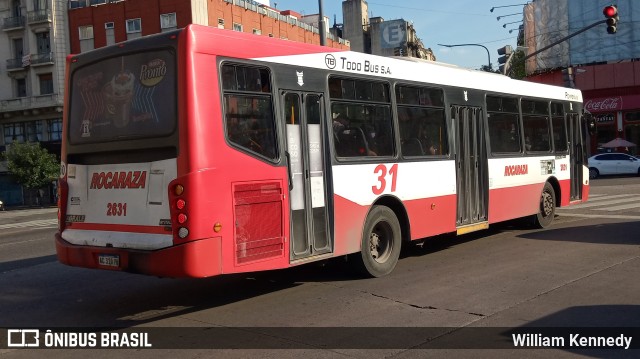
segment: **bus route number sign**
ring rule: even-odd
[[[394,164],[388,168],[385,164],[380,164],[374,168],[374,173],[377,177],[377,184],[372,187],[372,191],[374,195],[379,195],[385,192],[387,184],[390,179],[391,185],[390,191],[395,193],[396,188],[398,164]]]

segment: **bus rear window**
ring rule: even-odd
[[[69,139],[72,144],[94,143],[118,140],[167,136],[175,130],[177,121],[176,94],[176,69],[174,52],[167,50],[156,50],[109,58],[79,68],[72,73],[70,86]]]

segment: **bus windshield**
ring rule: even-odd
[[[141,52],[109,58],[80,67],[72,73],[69,119],[69,140],[71,144],[83,144],[128,139],[167,136],[173,132],[177,122],[177,112],[175,99],[176,81],[175,55],[172,50],[163,49],[153,51]]]

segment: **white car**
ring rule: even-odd
[[[592,156],[588,159],[589,173],[589,177],[592,179],[602,175],[635,174],[640,176],[640,160],[633,156],[622,153],[603,153]]]

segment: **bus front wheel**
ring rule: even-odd
[[[539,210],[537,214],[533,216],[533,220],[535,228],[545,228],[549,227],[552,223],[554,219],[555,214],[556,204],[555,192],[552,185],[547,182],[545,184],[541,194],[539,208]]]
[[[395,267],[399,258],[401,246],[401,228],[398,220],[395,214],[390,208],[383,206],[374,206],[367,217],[364,228],[361,244],[361,249],[360,256],[356,256],[355,260],[356,268],[363,274],[373,277],[381,277],[390,273]]]

